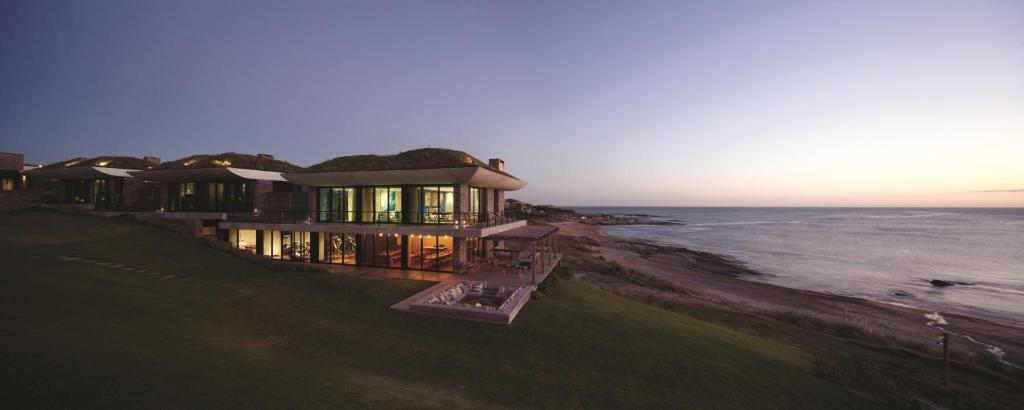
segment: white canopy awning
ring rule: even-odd
[[[31,175],[57,179],[96,179],[133,177],[129,174],[137,170],[115,168],[88,166],[53,168],[38,168],[25,172]]]
[[[217,168],[204,168],[157,170],[132,171],[132,175],[149,181],[170,182],[199,182],[260,180],[279,181],[283,182],[287,181],[280,172],[276,172],[228,167],[219,167]]]

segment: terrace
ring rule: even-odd
[[[316,225],[331,226],[359,226],[364,227],[415,228],[415,231],[393,233],[408,234],[419,234],[421,230],[483,229],[511,224],[524,221],[522,219],[502,213],[471,212],[398,212],[394,211],[364,212],[347,212],[340,215],[329,211],[256,209],[252,211],[242,212],[226,212],[226,221],[240,225],[247,224],[288,224],[302,226]]]

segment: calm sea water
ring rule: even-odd
[[[683,221],[685,225],[615,226],[602,227],[606,234],[728,255],[765,275],[748,278],[791,287],[901,304],[944,312],[960,313],[1024,325],[1024,208],[1005,209],[811,208],[576,208],[583,213],[650,214],[662,219]],[[974,285],[937,288],[927,283],[932,279],[969,282]],[[896,291],[909,296],[895,296]]]

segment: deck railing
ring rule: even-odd
[[[233,222],[264,223],[319,224],[346,225],[372,225],[383,226],[406,225],[431,226],[465,228],[482,228],[501,225],[517,221],[521,219],[495,213],[413,212],[387,211],[373,212],[344,212],[258,209],[248,212],[229,212],[227,220]]]
[[[158,211],[161,206],[159,202],[138,201],[131,204],[117,203],[98,203],[94,204],[94,210],[104,212],[151,212]]]

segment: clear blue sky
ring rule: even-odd
[[[502,2],[180,1],[0,1],[0,150],[25,153],[29,161],[46,163],[80,155],[154,155],[171,160],[195,153],[265,152],[304,166],[339,155],[394,152],[425,146],[458,148],[482,158],[499,156],[531,186],[513,196],[527,201],[574,205],[1024,205],[1023,192],[974,192],[1024,189],[1024,1],[679,2],[515,1]]]

